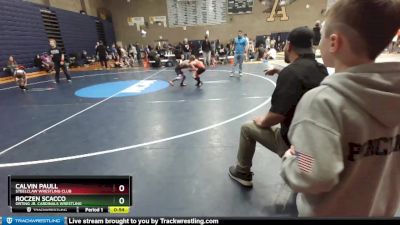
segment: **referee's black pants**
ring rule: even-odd
[[[60,62],[54,62],[55,72],[55,80],[58,84],[60,81],[60,70],[61,68],[64,73],[67,79],[67,80],[71,80],[71,78],[68,72],[68,70],[65,64],[65,62],[62,66]]]

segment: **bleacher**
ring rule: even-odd
[[[17,0],[10,1],[8,0],[0,0],[0,25],[2,32],[0,36],[0,66],[1,68],[5,67],[9,56],[13,55],[19,64],[21,64],[28,68],[33,66],[33,60],[35,55],[49,48],[48,41],[42,21],[42,18],[40,12],[40,6],[30,3]],[[1,70],[0,76],[7,76],[7,74]]]
[[[54,8],[45,8],[45,6],[40,5],[20,0],[0,0],[0,25],[2,32],[0,36],[0,68],[5,68],[9,55],[13,55],[18,64],[25,66],[28,73],[39,72],[33,65],[33,61],[35,56],[49,49],[48,39],[52,37],[46,32],[46,28],[42,17],[41,10],[49,10],[55,14],[61,35],[61,40],[65,48],[66,55],[74,53],[80,54],[83,50],[87,51],[89,55],[93,55],[95,51],[94,46],[99,39],[96,27],[96,21],[100,20],[103,23],[105,36],[108,44],[115,43],[115,38],[112,23],[108,21],[103,21],[96,17],[81,14]],[[0,69],[0,78],[9,75]]]

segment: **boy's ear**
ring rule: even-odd
[[[334,33],[329,36],[329,51],[330,53],[334,53],[338,52],[338,51],[340,48],[342,44],[342,38],[339,34],[335,33]]]
[[[291,52],[293,47],[291,43],[289,42],[287,42],[286,46],[287,44],[287,48],[288,52]]]

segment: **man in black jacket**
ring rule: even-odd
[[[313,44],[314,46],[318,46],[321,38],[321,34],[320,29],[321,31],[320,22],[321,21],[316,21],[315,27],[313,29],[314,36],[313,40]]]
[[[188,60],[190,58],[191,52],[191,48],[189,43],[187,39],[185,39],[182,45],[182,49],[184,57],[183,60]]]
[[[96,49],[96,54],[98,55],[101,66],[106,68],[106,69],[108,68],[107,61],[108,61],[107,57],[108,55],[107,50],[102,41],[99,41],[99,44]]]
[[[208,66],[211,64],[211,42],[209,40],[207,34],[205,37],[205,40],[203,40],[202,45],[202,49],[204,61],[205,65]]]

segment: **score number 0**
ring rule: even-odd
[[[118,201],[120,202],[118,203],[122,205],[126,202],[125,201],[124,197],[120,197]],[[125,186],[124,185],[120,185],[118,189],[120,192],[124,192],[125,190]]]

